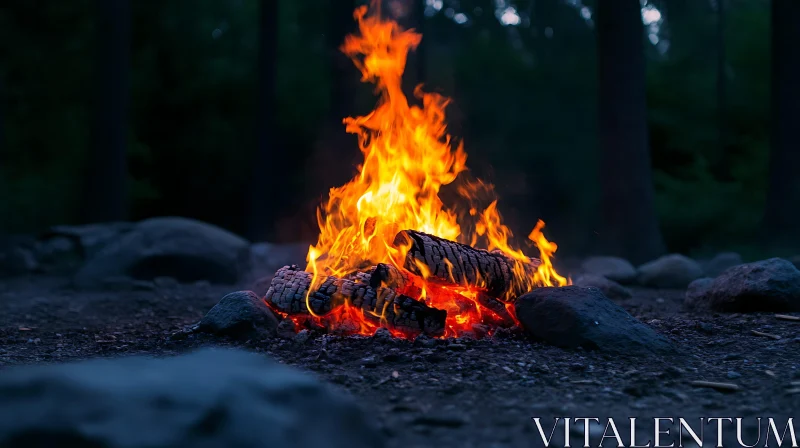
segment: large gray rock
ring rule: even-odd
[[[11,369],[0,374],[0,446],[64,448],[89,447],[118,448],[200,448],[223,447],[252,448],[379,448],[385,446],[382,437],[370,424],[371,420],[352,402],[306,374],[252,353],[229,350],[206,350],[183,356],[161,359],[137,357]]]
[[[716,277],[729,268],[735,266],[743,264],[744,262],[742,258],[738,253],[732,252],[724,252],[718,254],[704,265],[704,275],[707,277]]]
[[[175,217],[151,218],[141,222],[117,240],[109,243],[80,269],[75,277],[76,287],[93,288],[102,284],[103,278],[128,276],[141,280],[151,280],[157,277],[168,276],[182,282],[205,280],[215,283],[234,284],[249,270],[249,242],[216,226],[190,219]]]
[[[712,281],[703,283],[695,282],[687,295],[685,303],[687,307],[726,312],[785,311],[800,311],[800,270],[787,260],[779,258],[765,260],[744,264],[730,268]]]
[[[20,246],[13,246],[15,247],[0,248],[0,277],[14,277],[29,274],[39,269],[39,265],[31,250]]]
[[[526,332],[535,338],[559,347],[574,348],[580,346],[587,349],[596,349],[613,353],[638,355],[657,354],[669,354],[674,352],[674,348],[667,339],[636,319],[601,293],[598,289],[575,286],[557,288],[553,287],[537,289],[518,298],[515,304],[516,315]]]
[[[56,226],[52,227],[40,237],[37,245],[40,257],[49,262],[56,262],[65,257],[77,257],[83,260],[89,259],[98,254],[105,247],[136,227],[136,223],[126,222],[111,222],[109,223],[99,223],[75,226]]]
[[[585,287],[593,287],[599,289],[603,294],[612,299],[627,299],[632,297],[632,294],[630,290],[611,280],[605,277],[591,274],[581,274],[573,281],[573,285]]]
[[[601,276],[620,283],[625,284],[631,283],[635,281],[637,276],[636,270],[630,262],[622,258],[609,256],[593,256],[584,260],[581,266],[581,270],[585,273]]]
[[[703,270],[699,263],[694,260],[679,254],[670,254],[649,262],[639,267],[638,272],[638,282],[643,286],[657,288],[674,289],[685,288],[693,281],[699,278],[703,277]]]
[[[225,295],[203,318],[198,325],[198,330],[221,335],[229,335],[237,338],[248,339],[264,337],[274,335],[279,322],[278,318],[266,304],[266,302],[251,291],[239,291]]]

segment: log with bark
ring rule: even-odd
[[[360,276],[374,288],[383,287],[393,288],[413,298],[418,298],[421,291],[416,285],[420,283],[422,279],[406,271],[399,269],[393,265],[381,263],[377,265],[372,269]],[[515,320],[508,311],[505,303],[493,297],[482,291],[478,291],[475,302],[493,313],[487,320],[496,325],[507,327],[515,325]],[[455,284],[438,279],[437,286],[456,286]],[[472,303],[468,298],[463,299]]]
[[[527,277],[532,279],[539,265],[539,259],[530,258],[528,263],[518,262],[508,257],[499,251],[486,251],[424,233],[410,230],[404,230],[397,234],[393,243],[394,247],[409,247],[403,267],[412,274],[425,277],[422,266],[428,271],[427,281],[438,281],[444,284],[453,284],[467,286],[477,286],[485,290],[489,296],[506,300],[525,292],[526,286],[515,279],[514,272],[518,264],[527,271]]]
[[[312,313],[319,316],[329,313],[339,306],[347,304],[363,311],[364,316],[388,328],[414,333],[423,333],[431,335],[438,335],[444,332],[446,315],[445,311],[432,308],[419,300],[400,294],[393,289],[384,287],[374,288],[365,282],[328,276],[321,279],[321,284],[308,294],[312,283],[313,275],[294,265],[283,267],[277,271],[265,296],[266,301],[277,310],[291,315]]]

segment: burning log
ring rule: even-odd
[[[410,246],[403,268],[416,275],[424,276],[419,264],[426,267],[430,273],[429,281],[437,280],[445,284],[453,284],[469,286],[481,286],[490,297],[505,298],[511,293],[516,293],[514,270],[517,262],[498,251],[491,252],[412,230],[404,230],[396,235],[393,245],[397,247]],[[535,274],[540,260],[532,258],[524,267],[530,278]]]
[[[372,269],[364,274],[363,277],[373,288],[378,288],[382,286],[399,290],[405,294],[416,297],[415,276],[394,266],[394,265],[381,263],[377,265]],[[515,325],[515,320],[508,311],[504,302],[488,295],[487,293],[480,291],[475,298],[475,302],[495,314],[490,319],[497,325],[505,327],[510,327]],[[455,286],[450,282],[444,282],[440,278],[438,284],[446,286]],[[472,303],[469,299],[465,298],[463,301]],[[459,307],[464,308],[463,304]]]
[[[446,311],[432,308],[420,301],[401,294],[390,288],[373,288],[367,283],[329,276],[322,279],[322,283],[306,298],[313,279],[313,275],[293,265],[284,267],[278,270],[264,299],[279,311],[292,315],[297,314],[308,314],[310,310],[313,314],[322,316],[343,305],[349,305],[362,310],[365,317],[389,328],[416,333],[421,332],[432,335],[442,334],[445,327]]]
[[[410,274],[399,269],[392,264],[380,263],[371,270],[369,271],[368,282],[372,288],[377,288],[382,286],[395,289],[402,290],[411,285],[414,284],[414,280]]]
[[[477,296],[477,303],[494,313],[496,319],[494,319],[496,324],[502,327],[511,327],[515,325],[516,321],[509,312],[505,304],[499,300],[489,296],[487,294],[480,292]]]

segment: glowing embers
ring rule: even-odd
[[[478,325],[509,326],[515,322],[506,305],[518,295],[540,285],[566,285],[567,281],[554,270],[550,260],[557,247],[542,235],[543,221],[528,236],[539,252],[540,260],[530,258],[511,244],[512,232],[502,223],[491,184],[466,178],[466,155],[461,144],[454,144],[446,130],[445,109],[450,100],[440,95],[426,92],[419,85],[414,93],[421,104],[410,104],[401,87],[408,52],[420,43],[422,36],[376,14],[368,15],[366,6],[354,11],[360,32],[347,37],[341,49],[362,73],[362,81],[374,83],[380,99],[374,110],[365,116],[344,118],[346,129],[357,136],[364,159],[357,176],[343,186],[331,188],[327,201],[318,210],[319,235],[317,243],[309,249],[305,271],[293,266],[280,269],[266,297],[269,304],[279,312],[295,316],[306,315],[305,324],[322,326],[333,332],[371,334],[382,325],[398,336],[419,333],[455,336]],[[442,187],[449,185],[454,189],[456,200],[447,206],[439,195]]]

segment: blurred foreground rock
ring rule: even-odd
[[[537,289],[520,297],[515,304],[516,314],[526,332],[535,338],[556,346],[568,348],[582,347],[586,349],[596,349],[613,353],[634,355],[669,354],[674,352],[673,346],[667,339],[636,319],[601,293],[598,289],[574,286],[560,288],[550,287]]]
[[[0,374],[0,447],[91,448],[198,448],[221,447],[254,448],[379,448],[384,446],[384,441],[367,416],[352,402],[305,373],[286,367],[257,354],[231,350],[206,350],[187,355],[162,359],[136,357],[10,369]]]
[[[83,288],[95,288],[101,286],[105,278],[127,276],[139,280],[152,280],[158,277],[167,276],[182,282],[192,282],[206,280],[213,283],[234,284],[250,270],[249,243],[240,237],[213,225],[190,219],[174,217],[160,217],[143,221],[117,239],[108,243],[79,270],[74,279],[76,286]]]
[[[616,282],[624,284],[632,283],[636,280],[637,274],[636,270],[632,264],[626,260],[618,257],[604,256],[595,256],[585,259],[581,266],[581,270],[585,273],[604,277]]]
[[[644,264],[638,268],[638,281],[642,286],[667,289],[676,289],[685,288],[693,281],[699,278],[703,277],[703,269],[697,261],[680,254],[669,254]]]
[[[203,318],[198,325],[198,330],[221,335],[226,335],[242,339],[256,339],[274,335],[278,326],[279,319],[266,304],[264,300],[251,291],[239,291],[225,295]]]
[[[715,279],[703,279],[693,283],[687,293],[685,305],[689,308],[728,312],[785,311],[800,311],[800,270],[787,260],[779,258],[769,259],[740,265],[728,269]]]

